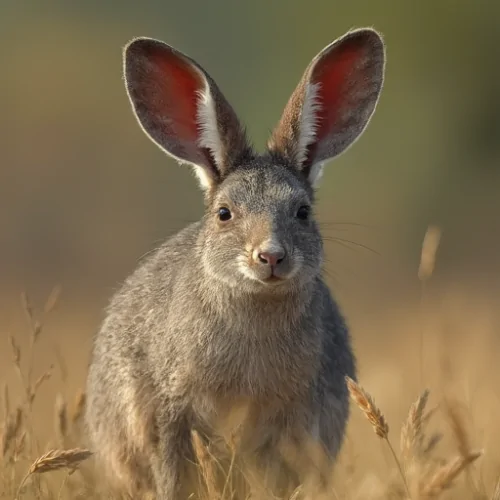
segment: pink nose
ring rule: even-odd
[[[278,264],[284,260],[285,254],[284,250],[278,250],[280,251],[266,252],[258,252],[258,259],[261,263],[270,265],[274,267]]]

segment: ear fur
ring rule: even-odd
[[[362,135],[374,112],[382,89],[385,69],[385,47],[381,37],[375,30],[364,28],[349,32],[326,47],[312,60],[286,106],[282,116],[268,143],[268,148],[272,153],[283,157],[305,175],[314,187],[321,177],[324,163],[347,150]]]
[[[202,188],[209,189],[221,180],[238,158],[248,153],[249,147],[244,131],[235,113],[215,83],[202,67],[186,55],[161,41],[142,37],[133,40],[125,46],[123,53],[124,76],[127,93],[135,115],[144,132],[162,149],[181,163],[187,162],[193,166]]]

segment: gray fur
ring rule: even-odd
[[[297,218],[298,207],[314,205],[314,191],[302,165],[296,165],[278,140],[264,156],[252,152],[230,106],[200,66],[192,82],[208,82],[216,112],[216,142],[223,150],[207,155],[198,142],[178,141],[176,123],[169,120],[167,129],[153,128],[171,117],[154,116],[155,104],[140,107],[134,97],[152,75],[147,71],[147,43],[165,50],[173,50],[160,42],[140,38],[129,45],[124,57],[127,87],[136,115],[147,133],[169,153],[208,171],[209,180],[204,217],[169,239],[140,265],[113,297],[94,345],[87,386],[88,394],[86,421],[90,440],[107,474],[119,489],[134,498],[147,489],[163,500],[176,500],[185,494],[189,461],[194,461],[190,432],[195,429],[212,444],[232,434],[230,411],[239,406],[246,407],[246,417],[241,424],[238,454],[259,458],[257,462],[276,471],[286,471],[290,460],[277,451],[291,442],[299,443],[305,438],[320,445],[332,464],[342,444],[349,408],[344,376],[356,377],[355,361],[346,324],[322,277],[323,249],[320,233],[312,215],[307,221]],[[272,269],[255,255],[278,247],[286,256]],[[220,206],[231,209],[232,219],[223,223],[217,216]],[[140,60],[133,57],[142,42],[146,45]],[[364,30],[369,44],[377,34],[370,30]],[[183,64],[197,64],[176,51]],[[223,461],[223,446],[213,452]]]

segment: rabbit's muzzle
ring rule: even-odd
[[[240,261],[240,270],[245,277],[255,280],[267,285],[274,285],[283,283],[295,276],[300,267],[300,259],[297,258],[281,244],[275,241],[268,241],[256,246],[250,250],[245,258]]]

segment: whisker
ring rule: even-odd
[[[363,223],[347,222],[325,221],[318,221],[317,223],[320,227],[323,226],[329,227],[332,226],[349,226],[360,227],[371,228],[375,228],[375,226],[368,225]]]
[[[343,265],[343,266],[339,268],[339,266],[335,266],[335,268],[341,270],[339,271],[345,272],[351,277],[357,278],[359,277],[356,273],[356,272]],[[324,263],[331,265],[336,265],[329,259],[324,259]],[[329,269],[325,267],[323,269],[329,272],[334,272]],[[339,273],[335,273],[336,276],[339,276]]]
[[[362,248],[376,255],[381,256],[381,254],[376,250],[361,243],[346,239],[337,237],[324,236],[323,239],[324,241],[338,243],[338,244],[347,248],[350,248],[349,245],[352,245],[356,247]]]
[[[343,286],[340,282],[338,278],[338,274],[333,271],[328,269],[325,267],[323,267],[322,271],[324,275],[330,279],[334,282],[335,286]]]

